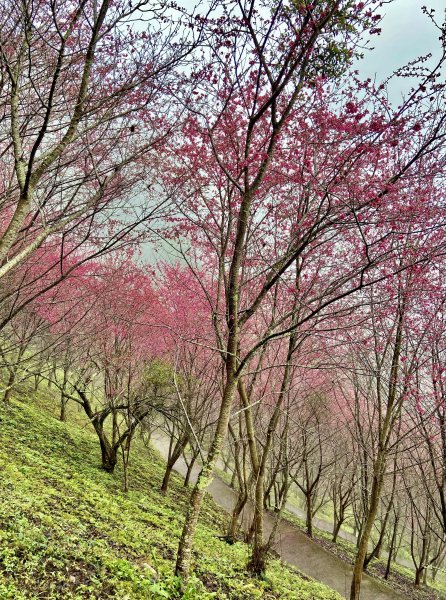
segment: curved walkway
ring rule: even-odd
[[[279,527],[276,543],[274,548],[283,560],[296,567],[305,574],[337,591],[344,597],[348,599],[352,573],[352,567],[314,542],[296,527],[286,521],[282,521]],[[396,593],[376,579],[364,574],[361,590],[361,600],[403,600],[403,596]],[[215,477],[207,491],[213,498],[215,502],[230,513],[235,505],[236,496],[235,492],[219,478]],[[154,435],[152,439],[153,444],[163,457],[167,460],[168,444],[164,438]],[[274,516],[265,512],[265,534],[269,535],[274,523]],[[187,468],[182,457],[175,466],[175,470],[184,476]],[[243,515],[243,526],[250,522],[250,506]],[[195,481],[201,468],[197,466],[193,470],[191,480]]]

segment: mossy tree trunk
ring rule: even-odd
[[[226,436],[230,414],[233,402],[237,381],[233,374],[235,369],[228,376],[224,391],[219,417],[211,446],[206,460],[199,475],[191,495],[179,545],[175,571],[176,575],[181,577],[185,582],[188,578],[191,562],[194,538],[203,500],[208,486],[211,482],[218,457],[221,451],[224,440]]]

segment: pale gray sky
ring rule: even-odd
[[[421,8],[424,4],[429,8],[435,8],[437,20],[442,23],[444,19],[444,12],[446,8],[446,0],[394,0],[391,4],[383,6],[381,13],[384,17],[381,24],[382,32],[380,36],[373,36],[371,43],[375,50],[366,51],[364,59],[357,64],[362,76],[374,78],[381,80],[392,74],[392,72],[406,63],[420,56],[431,52],[434,60],[439,57],[440,51],[439,32],[422,12]],[[392,94],[395,98],[408,87],[408,83],[399,79],[392,84]]]

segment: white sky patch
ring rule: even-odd
[[[394,0],[390,4],[383,6],[380,12],[383,16],[381,24],[382,32],[380,36],[373,36],[371,43],[372,50],[365,51],[364,59],[356,64],[362,78],[368,77],[382,81],[402,66],[422,55],[432,54],[432,58],[428,65],[434,65],[441,53],[440,34],[427,16],[422,13],[422,6],[435,9],[436,20],[440,24],[445,20],[446,0]],[[398,101],[402,93],[406,92],[411,85],[410,81],[399,78],[391,83],[392,100]]]

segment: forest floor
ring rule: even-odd
[[[220,539],[227,524],[227,515],[218,506],[230,511],[234,502],[234,491],[218,477],[212,483],[210,493],[214,500],[207,498],[201,518],[194,557],[194,572],[186,589],[179,592],[179,582],[173,575],[174,557],[189,492],[183,487],[181,478],[174,473],[169,492],[163,496],[159,491],[165,465],[158,453],[136,441],[130,468],[130,493],[122,493],[122,473],[119,467],[112,476],[99,469],[99,443],[91,427],[76,409],[70,408],[68,423],[61,423],[55,417],[55,405],[51,391],[45,387],[35,395],[23,389],[10,406],[0,405],[0,600],[116,599],[127,600],[172,598],[197,599],[264,599],[339,600],[347,595],[351,574],[350,562],[352,549],[344,544],[332,548],[322,532],[316,531],[316,541],[311,540],[301,531],[302,522],[294,516],[281,523],[275,551],[285,562],[273,558],[264,580],[250,578],[243,572],[249,550],[242,542],[230,546]],[[403,597],[374,578],[365,576],[362,593],[363,600],[395,600]],[[428,588],[414,590],[404,573],[397,573],[392,583],[407,598],[428,600],[445,597]],[[166,445],[159,435],[153,440],[161,455],[166,455]],[[274,515],[266,514],[266,533],[273,527]],[[249,523],[249,506],[244,515],[244,524]],[[184,474],[185,464],[180,461],[176,467]],[[381,575],[377,564],[373,574]]]
[[[67,423],[60,423],[55,416],[56,404],[51,391],[45,387],[36,395],[25,391],[17,393],[10,406],[0,405],[0,600],[84,600],[140,600],[165,598],[191,600],[256,599],[341,600],[336,592],[302,575],[294,568],[277,559],[272,559],[265,578],[261,580],[248,577],[244,570],[249,550],[243,542],[231,546],[219,539],[227,523],[227,514],[208,497],[205,501],[197,534],[192,576],[186,588],[180,592],[178,579],[173,576],[174,558],[189,493],[178,475],[173,474],[170,489],[164,497],[159,491],[164,470],[164,462],[156,451],[146,448],[140,440],[135,441],[130,469],[130,492],[122,493],[122,472],[119,467],[112,476],[99,469],[100,456],[98,440],[91,426],[76,409],[70,408]]]
[[[337,543],[331,542],[331,534],[318,527],[314,527],[314,537],[310,540],[305,532],[305,523],[300,517],[300,511],[290,504],[280,527],[278,539],[274,549],[283,560],[296,567],[307,575],[338,591],[344,597],[348,597],[353,562],[356,549],[355,544],[347,539],[339,539]],[[361,594],[362,600],[404,599],[409,600],[445,600],[446,594],[440,589],[435,589],[429,586],[423,586],[416,588],[413,584],[413,571],[399,564],[392,563],[391,575],[387,583],[383,579],[386,563],[385,559],[375,559],[369,565],[368,574],[364,575]],[[216,477],[208,490],[215,501],[227,511],[232,511],[236,497],[233,489],[221,477]],[[155,446],[166,459],[168,446],[163,435],[156,435],[153,439]],[[271,530],[275,519],[274,514],[265,513],[265,527],[267,535]],[[251,519],[251,507],[247,507],[243,514],[243,527],[249,526]],[[180,474],[184,475],[187,467],[183,460],[179,460],[175,468]],[[192,481],[198,475],[199,467],[194,467]],[[315,519],[317,525],[325,525],[321,519]]]
[[[279,526],[278,536],[274,549],[281,558],[289,564],[294,566],[307,575],[321,582],[340,593],[343,598],[348,597],[351,582],[352,570],[350,563],[324,548],[315,541],[310,539],[299,527],[284,518]],[[415,595],[419,590],[414,590],[412,596],[402,595],[381,581],[368,575],[364,575],[361,590],[361,600],[400,600],[404,598],[426,598]],[[228,512],[232,510],[236,497],[234,490],[219,477],[215,477],[208,490],[213,499]],[[162,436],[158,435],[153,438],[155,446],[163,456],[167,456],[168,443]],[[276,518],[273,514],[265,513],[265,534],[268,535],[274,524]],[[248,506],[243,513],[243,527],[251,522],[251,513],[252,507]],[[182,475],[186,472],[186,463],[180,459],[175,466],[176,470]],[[194,467],[192,479],[196,479],[199,469]],[[444,597],[439,595],[428,596],[429,600]]]

